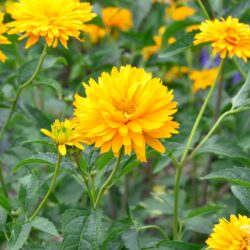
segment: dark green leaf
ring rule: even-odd
[[[158,248],[156,249],[159,250],[200,250],[202,246],[201,245],[193,244],[185,242],[175,241],[174,241],[165,240],[160,243]]]
[[[7,219],[7,214],[8,214],[6,210],[1,206],[0,207],[0,231],[4,231],[5,229],[5,227]]]
[[[47,78],[40,78],[35,81],[34,85],[39,86],[40,86],[40,85],[49,87],[55,90],[57,94],[59,99],[61,100],[62,98],[62,88],[60,84],[60,83],[53,79]]]
[[[193,44],[194,36],[196,32],[189,32],[191,33],[187,33],[182,36],[177,38],[177,41],[169,46],[163,51],[162,50],[159,54],[159,59],[164,60],[168,58],[178,54],[193,46]]]
[[[242,147],[237,144],[237,142],[230,140],[226,138],[217,136],[214,136],[207,140],[207,142],[198,150],[197,154],[207,153],[211,153],[222,156],[231,158],[239,161],[245,164],[250,165],[250,163],[248,155],[242,148]]]
[[[20,224],[15,224],[11,234],[11,238],[8,245],[8,250],[17,250],[22,249],[23,246],[27,240],[28,239],[31,228],[31,227],[30,223],[27,223],[22,225]]]
[[[232,186],[231,189],[236,198],[239,199],[239,200],[245,208],[249,211],[250,211],[250,188],[242,187],[243,186],[234,185],[236,186]]]
[[[101,233],[102,227],[101,221],[102,219],[102,212],[99,210],[90,212],[73,209],[66,211],[63,217],[63,223],[62,223],[64,239],[63,240],[63,245],[62,250],[80,250],[82,249],[87,250],[100,250],[102,231]]]
[[[221,171],[213,172],[212,173],[201,178],[202,179],[207,179],[220,180],[227,181],[231,183],[245,187],[250,188],[250,169],[248,168],[238,167],[234,167],[232,168],[228,168]]]
[[[250,7],[250,3],[249,0],[240,0],[239,2],[232,7],[226,12],[224,16],[226,17],[229,16],[238,17],[238,18],[242,16]]]
[[[222,209],[226,209],[225,208],[224,206],[213,205],[209,205],[201,208],[195,208],[187,212],[186,220],[187,219],[189,219],[194,217],[203,215],[211,213],[213,213],[217,212]]]
[[[4,195],[0,195],[0,206],[1,206],[8,211],[11,212],[11,206],[9,202],[8,197],[7,199]]]
[[[37,217],[31,222],[31,226],[39,230],[47,233],[57,237],[59,236],[58,232],[55,226],[52,222],[45,218],[41,217]]]
[[[19,84],[21,84],[25,82],[31,77],[35,70],[37,66],[38,60],[39,59],[34,59],[32,60],[27,62],[21,66],[18,72],[18,76],[17,79]]]

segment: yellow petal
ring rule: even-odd
[[[58,145],[58,150],[61,155],[64,156],[66,155],[66,148],[65,144],[61,144],[63,145]]]

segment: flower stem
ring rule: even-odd
[[[138,231],[146,230],[149,229],[153,229],[157,230],[162,234],[165,239],[168,239],[168,237],[166,233],[165,233],[163,229],[158,226],[154,225],[145,225],[147,226],[143,226],[138,229]]]
[[[54,188],[57,177],[59,172],[60,166],[61,161],[62,157],[60,153],[58,153],[58,159],[56,164],[54,173],[52,181],[48,191],[47,192],[39,206],[33,214],[28,220],[28,221],[32,221],[38,214],[42,208],[43,208],[47,201],[47,200],[49,197]]]
[[[193,126],[186,145],[182,156],[178,167],[177,167],[175,179],[174,194],[174,204],[173,225],[173,237],[175,241],[178,237],[178,226],[179,218],[178,214],[179,206],[179,198],[180,180],[182,173],[183,168],[188,155],[189,151],[191,145],[196,132],[199,124],[206,108],[211,97],[214,91],[216,85],[218,81],[224,64],[224,60],[222,60],[220,64],[216,78],[208,93],[208,94],[202,106]]]
[[[106,181],[101,188],[97,196],[94,207],[94,211],[97,208],[103,195],[106,190],[107,188],[108,190],[110,183],[111,185],[112,180],[116,173],[118,169],[122,158],[122,154],[123,150],[121,149],[118,156],[115,166],[112,171],[110,175]]]
[[[31,77],[25,82],[21,85],[19,87],[17,90],[17,92],[12,104],[9,114],[1,130],[0,135],[0,145],[1,145],[4,133],[14,113],[20,96],[22,92],[28,85],[32,83],[32,82],[36,77],[39,72],[44,61],[45,57],[47,53],[47,46],[46,44],[41,55],[39,61],[35,70]]]
[[[198,3],[203,12],[207,19],[211,19],[204,5],[201,0],[197,0]]]

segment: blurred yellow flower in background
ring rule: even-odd
[[[92,43],[95,44],[101,40],[102,40],[106,33],[105,29],[104,29],[101,27],[95,24],[88,24],[84,26],[83,31],[89,36]]]
[[[51,126],[51,131],[50,131],[46,129],[41,129],[41,132],[52,139],[58,146],[58,150],[59,152],[62,156],[66,155],[67,151],[66,150],[66,146],[74,146],[82,150],[84,149],[83,145],[79,143],[82,141],[79,135],[79,134],[76,133],[75,128],[76,124],[75,124],[71,121],[67,119],[61,122],[57,119]]]
[[[206,243],[208,247],[207,249],[218,250],[249,250],[250,248],[250,219],[246,216],[237,215],[239,216],[231,215],[229,221],[223,218],[219,220],[219,223],[214,226],[213,231],[213,232],[207,240]]]
[[[174,37],[170,37],[168,40],[168,44],[172,44],[176,42],[176,38]]]
[[[228,53],[230,57],[236,56],[243,59],[245,62],[250,56],[250,28],[248,24],[240,23],[238,19],[230,16],[225,19],[224,18],[216,19],[212,21],[208,20],[204,21],[200,26],[200,33],[196,34],[194,42],[195,45],[203,43],[211,42],[211,46],[213,47],[213,55],[219,53],[222,58],[225,58]]]
[[[144,47],[142,53],[143,51],[143,56],[144,60],[148,60],[151,56],[158,52],[158,51],[161,47],[162,43],[162,37],[166,29],[167,28],[163,26],[159,28],[158,35],[154,36],[153,39],[155,43],[155,45],[148,46]]]
[[[193,24],[195,25],[191,25],[186,28],[186,32],[191,32],[197,30],[199,30],[200,25],[198,24]]]
[[[174,79],[178,78],[183,75],[186,74],[188,74],[188,67],[184,66],[173,66],[165,75],[164,80],[168,83],[170,83],[174,81]]]
[[[216,77],[218,73],[218,67],[215,67],[215,68],[199,70],[192,70],[189,76],[190,79],[194,82],[193,85],[192,89],[195,94],[198,90],[202,90],[207,88],[213,85],[215,81]]]
[[[6,37],[1,34],[4,34],[7,30],[6,25],[3,23],[4,19],[4,13],[1,13],[0,11],[0,44],[9,44],[11,43]],[[7,58],[7,57],[0,49],[0,60],[1,62],[5,62]]]
[[[147,73],[144,69],[133,67],[129,65],[119,68],[113,67],[111,73],[102,73],[97,82],[91,78],[88,85],[84,83],[86,97],[82,97],[77,94],[75,95],[74,110],[75,119],[78,124],[77,129],[78,134],[83,134],[90,143],[94,143],[96,148],[101,148],[101,152],[104,153],[112,149],[116,157],[123,146],[126,155],[130,155],[133,149],[137,157],[141,161],[146,161],[146,154],[145,149],[147,144],[157,151],[162,153],[166,150],[159,140],[161,138],[168,138],[178,133],[179,124],[173,120],[173,116],[177,111],[177,103],[172,101],[174,97],[173,91],[164,86],[159,78],[152,78],[151,73]]]
[[[73,37],[81,41],[80,36],[81,32],[84,28],[84,24],[94,18],[97,14],[91,13],[92,6],[88,3],[82,3],[78,0],[23,0],[12,5],[10,13],[14,20],[7,25],[11,28],[8,34],[16,34],[25,33],[18,39],[22,40],[28,36],[28,40],[25,48],[28,48],[36,43],[42,37],[44,37],[48,46],[57,47],[59,40],[63,46],[67,48],[67,44],[69,37]]]
[[[133,19],[132,14],[130,10],[124,8],[114,7],[107,7],[102,9],[102,17],[104,25],[109,29],[112,28],[117,28],[121,30],[122,31],[127,31],[131,29],[133,25]]]
[[[193,16],[196,12],[196,10],[188,6],[183,6],[177,7],[176,4],[171,4],[171,6],[167,8],[166,7],[165,13],[166,11],[167,18],[169,18],[175,21],[182,21],[186,19],[191,16]]]

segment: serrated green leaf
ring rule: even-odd
[[[60,84],[60,83],[53,79],[47,78],[40,78],[36,80],[33,85],[38,86],[43,85],[41,86],[46,86],[51,88],[54,89],[57,94],[59,99],[61,100],[62,98],[62,88]]]
[[[207,140],[207,142],[197,151],[196,155],[204,153],[211,153],[222,156],[234,159],[239,161],[245,164],[250,165],[248,154],[244,151],[242,147],[237,144],[237,142],[227,139],[229,138],[220,137],[216,135]]]
[[[205,176],[200,179],[214,180],[218,180],[227,181],[231,183],[245,187],[250,188],[250,169],[248,168],[238,167],[234,167],[232,168],[228,168],[221,171],[212,172],[212,173]]]
[[[243,186],[233,185],[235,186],[231,186],[231,188],[232,192],[235,196],[248,211],[250,211],[250,188],[242,187]]]
[[[163,60],[178,54],[193,46],[194,34],[195,36],[196,32],[189,32],[191,33],[187,33],[180,37],[178,37],[177,41],[169,46],[163,51],[162,50],[159,54],[159,59],[162,60]]]
[[[41,217],[37,217],[31,222],[31,226],[39,230],[47,233],[57,237],[59,236],[58,232],[55,226],[52,222],[45,218]]]
[[[102,223],[101,225],[102,217],[102,211],[98,210],[96,211],[89,212],[85,210],[81,211],[81,210],[73,209],[66,211],[63,217],[63,221],[62,223],[64,239],[63,240],[63,245],[62,250],[82,250],[80,249],[88,250],[99,250],[102,242],[101,238],[102,234],[101,229],[102,231]]]
[[[175,241],[173,241],[165,240],[161,242],[158,247],[157,250],[200,250],[202,246],[201,245],[193,244],[185,242]]]
[[[22,225],[20,224],[15,224],[13,229],[11,233],[11,238],[8,244],[8,250],[17,250],[21,249],[27,240],[28,239],[31,228],[31,227],[30,223],[27,223]]]
[[[245,82],[241,88],[238,92],[234,98],[233,96],[232,102],[233,108],[237,108],[241,107],[250,106],[250,69],[247,78]]]
[[[131,250],[141,250],[141,249],[138,236],[138,232],[134,229],[131,229],[127,231],[123,233],[122,233],[121,237],[124,244],[126,248],[126,249]]]

